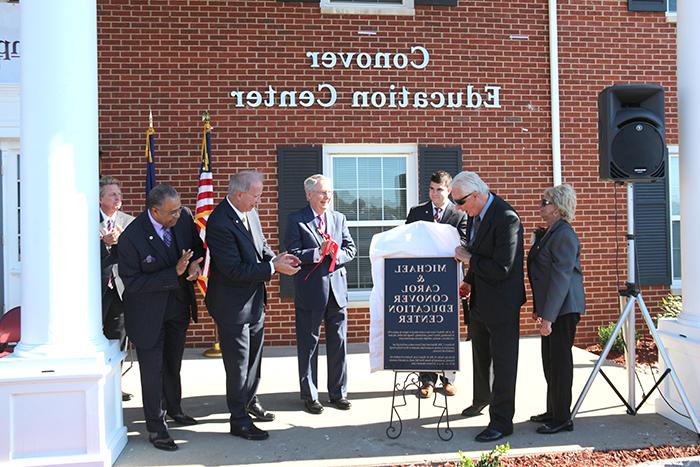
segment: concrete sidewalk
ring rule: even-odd
[[[349,398],[353,404],[351,411],[341,411],[329,406],[320,416],[306,413],[299,398],[295,348],[265,348],[259,395],[264,406],[276,414],[276,421],[258,425],[270,432],[270,439],[260,442],[248,441],[228,435],[229,426],[225,398],[225,377],[222,360],[201,357],[201,350],[187,350],[182,370],[183,390],[183,410],[201,421],[194,427],[169,427],[180,448],[172,453],[155,450],[146,439],[137,363],[123,378],[123,389],[135,395],[132,401],[124,403],[124,417],[129,433],[129,442],[117,462],[118,466],[200,465],[355,466],[391,465],[456,460],[459,450],[472,457],[507,441],[510,445],[510,454],[597,449],[636,448],[662,444],[689,445],[699,442],[697,434],[655,414],[652,396],[636,416],[627,415],[624,407],[600,375],[596,378],[575,421],[575,431],[542,436],[535,432],[536,425],[527,421],[530,416],[544,411],[546,386],[541,367],[539,337],[521,338],[516,401],[515,428],[512,435],[492,445],[474,442],[474,437],[488,422],[488,414],[469,419],[462,418],[459,413],[471,403],[471,344],[466,342],[461,343],[460,355],[463,371],[456,378],[457,395],[448,398],[450,426],[455,436],[449,441],[441,441],[435,428],[442,410],[432,406],[432,400],[419,400],[413,396],[407,397],[407,405],[399,409],[404,431],[397,439],[387,438],[386,431],[389,423],[394,372],[369,373],[368,345],[352,345],[349,357]],[[575,402],[598,357],[575,347],[573,397]],[[623,367],[604,365],[604,371],[622,393],[627,396],[627,373]],[[319,360],[319,388],[326,387],[325,356]],[[651,372],[640,373],[643,386],[647,390],[654,384]],[[321,393],[321,403],[327,402],[327,393]],[[638,389],[637,401],[643,397]],[[417,418],[419,402],[421,418]],[[440,394],[438,403],[445,402]]]

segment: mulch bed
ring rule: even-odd
[[[658,361],[658,353],[657,348],[652,336],[647,335],[642,337],[637,341],[636,350],[636,361],[637,365],[650,366],[656,366]],[[625,355],[621,353],[611,350],[607,356],[607,360],[621,365],[625,365]],[[585,350],[592,353],[600,355],[603,349],[599,344],[595,344],[586,347]]]

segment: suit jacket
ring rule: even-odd
[[[106,293],[110,278],[113,278],[114,286],[116,287],[120,297],[123,295],[124,287],[123,282],[118,274],[118,242],[111,246],[106,245],[102,239],[100,239],[101,273],[102,295]],[[116,211],[114,224],[124,230],[134,219],[134,217],[121,211]],[[104,221],[102,213],[100,211],[100,224]]]
[[[476,314],[487,324],[517,319],[520,307],[525,302],[523,229],[517,213],[506,201],[494,194],[494,198],[482,221],[469,248],[472,255],[467,273],[464,280],[470,284],[472,288],[470,299],[471,314]],[[469,218],[467,233],[471,230],[473,218]]]
[[[448,224],[454,226],[459,232],[460,238],[465,239],[467,232],[467,217],[465,213],[456,209],[454,205],[449,201],[440,221],[440,223]],[[432,201],[429,201],[418,205],[410,209],[409,213],[406,219],[406,224],[418,221],[434,222]]]
[[[197,319],[197,308],[193,282],[185,280],[187,272],[178,278],[175,267],[180,254],[173,260],[168,253],[165,245],[156,232],[148,216],[148,212],[144,210],[124,231],[119,238],[119,272],[125,286],[124,300],[125,308],[125,323],[127,335],[138,346],[146,348],[151,347],[156,341],[160,332],[170,294],[172,291],[181,292],[186,297],[189,316],[195,323]],[[177,251],[190,249],[194,252],[192,260],[203,257],[204,253],[203,245],[191,216],[183,209],[179,218],[172,230]]]
[[[319,266],[313,262],[315,250],[321,245],[323,239],[316,226],[315,219],[316,215],[308,204],[306,207],[288,216],[286,233],[284,242],[286,250],[301,259],[301,270],[294,276],[295,294],[295,305],[300,308],[312,310],[325,310],[331,291],[340,307],[347,307],[347,272],[344,265],[353,260],[356,254],[356,247],[348,229],[345,214],[330,210],[326,211],[326,231],[339,246],[336,264],[334,272],[329,272],[331,257],[326,255]]]
[[[209,312],[220,326],[235,325],[258,322],[262,318],[266,301],[265,281],[271,279],[272,273],[269,263],[275,256],[265,240],[257,212],[253,210],[246,214],[251,231],[248,231],[228,201],[223,199],[208,218],[206,233],[206,243],[210,253],[210,270],[205,301]]]
[[[561,219],[552,225],[541,239],[537,240],[530,250],[527,257],[528,271],[528,277],[532,288],[535,312],[544,319],[551,322],[556,321],[557,317],[569,313],[583,313],[585,309],[585,301],[580,259],[580,242],[571,225],[567,222]]]

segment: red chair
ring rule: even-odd
[[[21,319],[20,306],[13,308],[0,317],[0,358],[12,353],[16,344],[20,340],[21,328]]]

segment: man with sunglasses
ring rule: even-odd
[[[430,200],[411,208],[406,219],[406,224],[418,221],[436,222],[454,226],[462,239],[466,239],[467,216],[455,207],[449,200],[451,189],[449,185],[452,179],[450,174],[442,170],[438,170],[430,176],[429,196]],[[422,398],[432,397],[437,379],[437,373],[431,372],[421,372],[419,376],[421,384],[418,395]],[[456,388],[448,376],[443,376],[441,380],[444,392],[448,396],[453,396],[456,392]],[[451,372],[451,379],[454,380],[454,372]]]
[[[457,175],[451,183],[453,199],[458,209],[468,214],[467,242],[455,249],[455,257],[465,265],[465,282],[470,290],[470,332],[472,340],[473,374],[473,404],[461,413],[466,417],[478,416],[485,407],[489,406],[490,421],[488,426],[474,438],[481,442],[492,442],[512,434],[518,357],[520,307],[525,303],[523,229],[517,212],[504,200],[490,191],[488,187],[476,173],[465,171]],[[493,364],[493,383],[490,384],[490,369]]]

